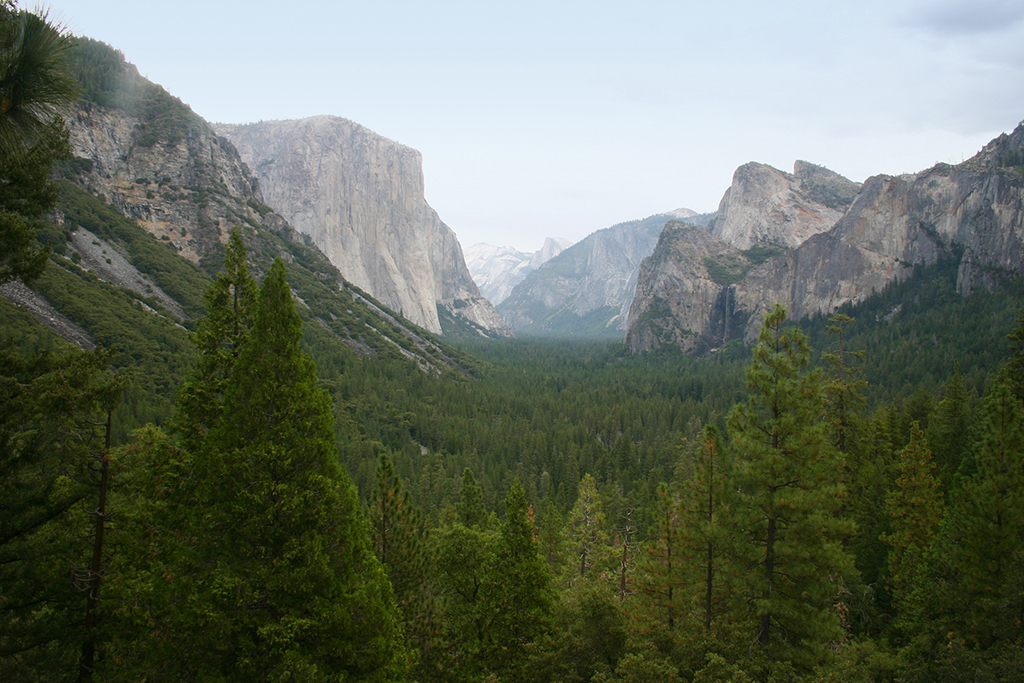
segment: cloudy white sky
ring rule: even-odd
[[[682,207],[702,212],[715,211],[737,165],[756,160],[790,172],[796,158],[824,165],[858,182],[874,174],[916,172],[940,161],[957,163],[1024,119],[1024,3],[1019,0],[866,0],[831,3],[814,0],[633,0],[539,1],[425,0],[233,1],[52,0],[49,13],[73,31],[111,44],[147,75],[210,121],[239,123],[327,114],[343,116],[423,153],[427,199],[466,247],[480,241],[534,251],[548,235],[576,240],[615,223]]]

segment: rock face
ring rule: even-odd
[[[748,163],[736,170],[731,186],[724,195],[715,218],[709,227],[714,235],[743,251],[757,245],[795,248],[811,236],[829,229],[835,224],[856,195],[859,185],[822,167],[797,161],[792,175],[760,163]]]
[[[512,247],[501,247],[480,243],[465,249],[466,265],[484,297],[496,306],[507,298],[515,286],[521,282],[528,274],[556,256],[572,245],[571,241],[561,238],[546,238],[544,245],[540,250],[532,253],[521,252]]]
[[[621,337],[624,331],[641,261],[652,252],[666,223],[677,218],[677,211],[616,225],[593,233],[529,274],[498,307],[498,311],[513,330],[534,335],[568,337]],[[680,210],[685,215],[692,212]]]
[[[712,348],[732,338],[754,339],[769,307],[781,302],[788,309],[792,319],[830,313],[847,302],[859,302],[892,281],[908,277],[914,264],[931,264],[941,258],[959,258],[958,291],[965,296],[978,287],[995,288],[1002,278],[1024,273],[1024,123],[1011,134],[998,137],[973,158],[957,166],[941,164],[917,174],[898,177],[876,176],[868,179],[844,215],[828,230],[811,236],[799,246],[757,265],[719,295],[720,308],[735,322],[731,330],[718,333],[713,312],[702,319],[684,316],[687,298],[694,298],[691,308],[704,306],[706,294],[698,292],[702,274],[692,272],[692,260],[679,248],[667,248],[642,271],[628,337],[632,350],[652,348],[650,328],[655,324],[659,330],[685,329],[706,337],[706,345]],[[667,332],[662,337],[690,351],[699,346],[681,342]],[[690,286],[664,284],[674,277],[691,279]],[[670,306],[658,304],[658,297],[672,301]],[[777,187],[777,179],[766,174],[767,181]],[[735,324],[745,319],[743,331]]]
[[[727,287],[749,267],[749,260],[740,251],[701,228],[679,222],[670,222],[665,226],[653,254],[642,261],[635,294],[629,312],[626,342],[633,351],[650,351],[666,346],[675,346],[689,353],[701,353],[712,349],[721,338],[729,338],[740,321],[736,321],[729,297],[733,291]]]
[[[171,243],[181,255],[195,262],[210,253],[218,242],[226,243],[231,226],[253,222],[283,229],[284,221],[272,214],[259,212],[263,199],[256,181],[246,168],[234,147],[216,134],[210,125],[175,100],[185,122],[173,141],[162,138],[144,146],[139,131],[144,129],[145,120],[129,110],[102,107],[85,103],[67,116],[73,153],[77,157],[89,160],[93,166],[83,181],[88,188],[105,196],[108,203],[139,223],[155,236]]]
[[[506,336],[511,333],[489,303],[482,297],[467,268],[456,236],[425,201],[421,157],[418,152],[377,135],[362,126],[340,118],[323,116],[295,121],[273,121],[241,126],[217,125],[217,131],[232,142],[258,178],[267,204],[283,216],[293,228],[309,236],[348,280],[406,318],[434,333],[442,333],[437,309],[439,305],[481,327]]]

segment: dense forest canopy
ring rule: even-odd
[[[941,261],[832,316],[794,322],[776,307],[751,347],[734,342],[707,359],[666,352],[634,357],[619,343],[426,338],[357,290],[333,285],[337,272],[313,249],[255,222],[235,227],[214,256],[195,267],[76,182],[88,165],[69,158],[63,122],[44,106],[42,126],[0,113],[0,283],[30,286],[86,332],[98,347],[86,352],[65,343],[5,299],[0,301],[0,676],[1,680],[650,681],[856,681],[1009,680],[1024,670],[1024,312],[1024,281],[1010,280],[997,290],[958,296],[955,261]],[[74,68],[89,107],[134,107],[149,124],[135,131],[137,145],[179,144],[195,121],[99,42],[73,38],[5,2],[0,13],[0,92],[6,98],[56,78],[52,106],[66,102],[67,49],[81,47]],[[181,307],[174,313],[153,296],[114,286],[76,262],[70,234],[80,228],[117,247]],[[55,71],[11,79],[41,62],[22,59],[27,49],[51,49]],[[44,44],[24,44],[32,29]]]

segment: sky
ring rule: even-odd
[[[738,166],[754,160],[790,172],[798,159],[823,165],[853,180],[921,171],[938,162],[958,163],[1024,120],[1024,3],[1019,0],[865,0],[827,3],[820,0],[656,0],[516,1],[448,0],[211,1],[57,0],[43,6],[71,31],[115,46],[145,75],[211,122],[241,123],[329,114],[349,119],[422,153],[427,201],[467,247],[480,241],[534,252],[547,236],[579,240],[597,229],[679,208],[715,211]]]

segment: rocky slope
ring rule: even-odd
[[[507,298],[515,286],[521,282],[527,275],[571,246],[572,242],[563,238],[546,238],[542,249],[532,253],[522,252],[512,247],[503,247],[482,243],[475,244],[465,250],[466,265],[483,295],[496,306]]]
[[[757,244],[794,249],[811,236],[827,230],[833,226],[856,196],[859,185],[825,168],[797,160],[792,175],[763,164],[749,163],[737,168],[730,187],[724,195],[710,229],[713,234],[739,249],[749,249]]]
[[[512,334],[487,300],[482,297],[465,264],[457,238],[425,201],[421,157],[417,151],[386,139],[361,126],[341,118],[323,116],[294,121],[275,121],[246,125],[217,125],[217,131],[232,142],[257,176],[267,204],[283,216],[293,228],[311,237],[346,279],[417,324],[439,335],[442,331],[437,306],[444,306],[454,316],[466,318],[481,328],[502,335]]]
[[[682,209],[676,212],[655,215],[642,220],[626,222],[593,233],[529,274],[498,307],[499,312],[513,330],[527,334],[566,337],[620,337],[624,331],[641,261],[653,251],[663,227],[671,220],[696,214],[688,210]]]
[[[702,274],[692,272],[692,258],[679,255],[686,251],[668,243],[655,254],[637,286],[636,314],[627,336],[632,349],[640,351],[668,343],[695,351],[699,346],[679,339],[678,327],[703,340],[709,349],[733,338],[754,339],[766,311],[777,302],[785,305],[794,319],[833,312],[844,303],[861,301],[890,282],[907,277],[915,264],[931,264],[942,258],[959,259],[958,291],[965,296],[978,287],[995,288],[1003,278],[1024,273],[1024,125],[988,144],[978,155],[958,166],[941,164],[920,173],[898,177],[876,176],[867,180],[846,212],[830,229],[811,236],[796,248],[770,258],[719,294],[719,307],[733,322],[730,332],[717,323],[713,313],[688,317],[679,313],[703,283]],[[769,188],[779,188],[777,175],[761,174]],[[673,277],[688,279],[689,285],[671,284]],[[754,219],[748,234],[761,234]],[[702,307],[706,294],[693,301],[692,306]],[[671,307],[659,303],[660,299],[672,302]]]

